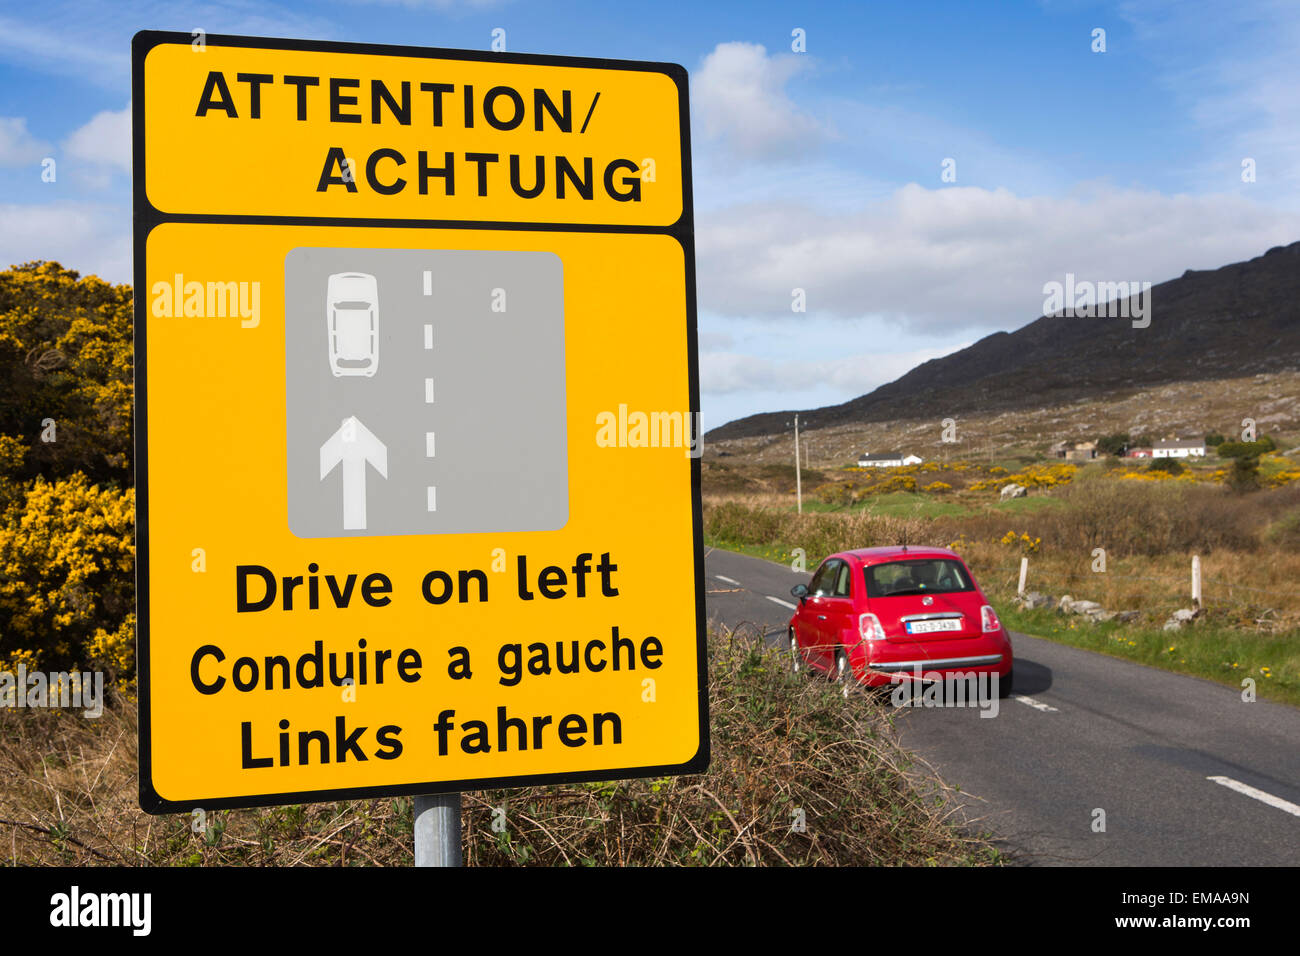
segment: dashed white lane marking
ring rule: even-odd
[[[771,601],[777,604],[793,610],[796,609],[796,605],[779,598],[771,596],[765,596],[767,600]]]
[[[1027,696],[1012,694],[1012,698],[1033,708],[1045,712],[1059,712],[1057,708],[1051,706]]]
[[[435,432],[426,432],[426,457],[432,458],[435,457]]]
[[[431,377],[425,379],[425,402],[431,404],[434,402],[434,381]]]
[[[433,348],[433,324],[424,324],[424,348],[428,350]]]
[[[423,294],[427,296],[432,295],[432,274],[431,270],[423,270]]]
[[[1206,779],[1253,798],[1275,808],[1279,809],[1296,816],[1300,816],[1300,806],[1226,776],[1210,776]]]
[[[715,575],[715,578],[722,581],[740,587],[740,582],[728,577],[721,575]]]
[[[429,512],[436,512],[436,486],[427,486],[427,506]]]

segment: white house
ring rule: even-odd
[[[1203,457],[1206,453],[1206,446],[1204,440],[1170,440],[1153,443],[1151,454],[1152,458],[1170,458]]]
[[[913,454],[904,455],[899,452],[873,455],[865,452],[858,459],[858,467],[900,467],[906,465],[913,465],[922,463],[923,459]]]

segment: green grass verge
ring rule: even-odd
[[[714,549],[724,550],[759,558],[792,567],[793,556],[788,549],[776,546],[757,545],[724,540],[705,534],[704,539],[705,550]],[[809,556],[807,560],[809,576],[822,558]]]
[[[1022,610],[1009,600],[997,600],[997,610],[1002,622],[1011,630],[1159,668],[1208,679],[1243,691],[1243,679],[1253,678],[1257,697],[1300,706],[1300,669],[1297,665],[1296,632],[1256,633],[1201,621],[1176,631],[1163,631],[1160,627],[1110,622],[1091,624],[1079,615],[1065,615],[1051,609]]]
[[[1024,515],[1059,509],[1068,507],[1067,503],[1057,498],[1042,496],[1031,496],[1033,497],[1014,498],[1003,501],[994,501],[991,505],[992,510],[1015,515]]]
[[[898,492],[873,497],[851,505],[832,504],[814,500],[804,500],[803,511],[807,513],[849,513],[867,511],[884,516],[928,518],[966,514],[971,508],[957,501],[905,492]],[[794,511],[797,506],[791,505],[787,510]]]
[[[868,511],[886,517],[905,517],[925,518],[963,516],[990,510],[1016,515],[1029,514],[1066,506],[1060,500],[1040,495],[1001,501],[990,497],[990,492],[960,493],[942,496],[902,491],[865,498],[851,505],[835,504],[805,499],[802,511],[809,513],[851,513]],[[790,505],[786,510],[795,511],[796,505]]]

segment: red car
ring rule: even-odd
[[[919,672],[929,680],[963,674],[997,674],[999,697],[1012,693],[1013,653],[1009,635],[960,556],[949,549],[898,546],[861,549],[833,554],[822,562],[809,585],[798,584],[791,592],[800,602],[788,626],[789,645],[796,671],[807,665],[843,682],[879,686],[914,679]]]

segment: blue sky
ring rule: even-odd
[[[674,61],[691,71],[703,413],[706,428],[755,411],[808,407],[846,400],[998,329],[1014,330],[1042,313],[1042,285],[1072,272],[1082,279],[1156,281],[1250,257],[1300,237],[1300,8],[1293,0],[1102,2],[715,3],[647,4],[341,0],[313,2],[6,2],[0,3],[0,258],[7,264],[41,257],[121,283],[130,279],[129,42],[143,28],[487,49],[494,29],[503,28],[510,51]],[[41,182],[41,159],[58,160],[57,182]],[[807,312],[791,312],[793,288],[806,290]],[[795,27],[806,33],[806,53],[790,49]],[[956,182],[941,180],[944,159],[955,161]],[[1255,182],[1241,181],[1245,159],[1254,160]],[[1092,50],[1097,28],[1105,30],[1105,53]]]

